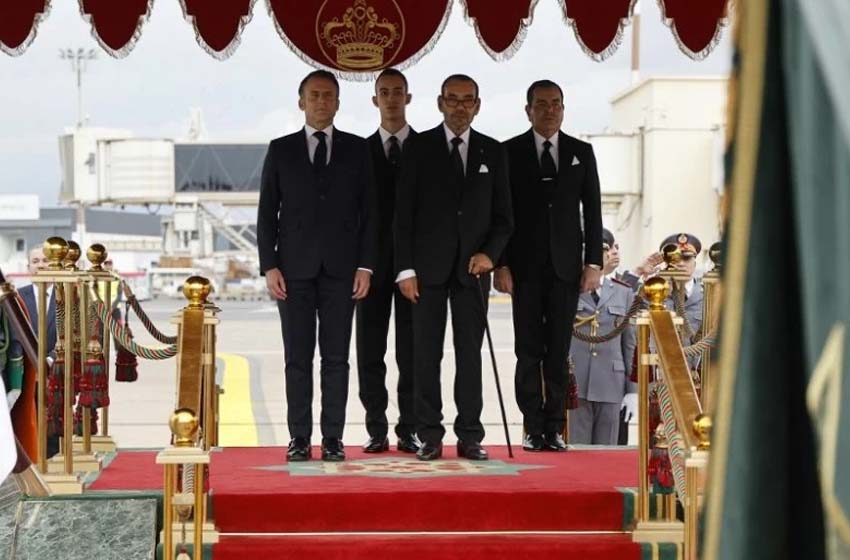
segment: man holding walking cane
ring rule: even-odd
[[[433,460],[442,457],[443,424],[440,373],[447,316],[447,300],[451,306],[456,366],[454,394],[458,415],[454,422],[458,456],[472,460],[485,460],[489,457],[481,445],[485,433],[480,418],[483,405],[481,350],[485,326],[486,295],[489,290],[489,274],[502,252],[512,231],[513,221],[504,150],[498,142],[469,128],[481,105],[477,83],[467,75],[451,75],[442,84],[437,103],[445,122],[410,139],[404,151],[397,189],[394,227],[397,282],[403,295],[413,303],[414,379],[414,408],[417,419],[417,434],[423,443],[416,456],[421,460]]]

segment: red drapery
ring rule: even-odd
[[[261,0],[270,14],[282,39],[299,56],[311,65],[330,69],[347,78],[369,77],[387,66],[408,67],[425,55],[439,38],[454,3],[462,10],[486,52],[497,61],[507,59],[520,48],[539,0],[278,0]],[[602,61],[618,49],[624,28],[632,21],[636,0],[544,0],[559,2],[566,24],[572,27],[583,50],[594,60]],[[660,16],[670,29],[683,53],[696,60],[704,59],[716,45],[727,22],[729,0],[656,0]],[[186,21],[193,27],[199,45],[214,58],[225,59],[234,52],[244,29],[251,20],[258,0],[180,0]],[[91,26],[94,37],[107,53],[116,57],[127,56],[133,49],[154,6],[154,0],[78,0],[81,15]],[[12,56],[21,55],[35,39],[38,26],[49,14],[50,0],[16,0],[0,3],[0,50]]]

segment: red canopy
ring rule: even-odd
[[[425,55],[442,34],[454,0],[263,0],[283,41],[299,56],[311,65],[330,69],[345,77],[367,76],[387,66],[407,67]],[[520,48],[538,0],[455,0],[474,29],[483,48],[496,60],[508,59]],[[566,24],[572,27],[583,50],[594,60],[603,60],[618,49],[624,27],[630,23],[637,0],[559,0]],[[251,21],[257,0],[180,0],[185,18],[195,29],[197,41],[204,50],[217,59],[226,59],[236,50],[244,27]],[[717,43],[727,20],[728,0],[656,0],[663,20],[667,24],[684,54],[696,60],[706,57]],[[132,51],[153,8],[154,0],[78,0],[82,17],[90,24],[101,47],[113,57],[125,57]],[[0,50],[14,57],[23,54],[34,39],[39,25],[49,14],[50,0],[14,0],[0,4]]]

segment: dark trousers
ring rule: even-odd
[[[413,345],[412,304],[400,293],[392,277],[388,276],[380,284],[371,286],[368,296],[357,304],[356,319],[356,333],[357,361],[360,399],[366,412],[366,427],[370,436],[379,439],[386,437],[388,430],[387,409],[389,396],[386,386],[387,367],[385,361],[391,311],[394,301],[395,309],[395,358],[399,372],[397,389],[399,416],[395,431],[400,438],[415,434],[415,420],[413,400]]]
[[[482,364],[481,351],[484,332],[484,320],[490,283],[489,276],[482,280],[484,297],[483,308],[478,285],[470,286],[462,285],[453,273],[450,282],[441,285],[419,286],[420,299],[413,307],[414,367],[414,406],[417,419],[417,435],[425,442],[437,443],[441,441],[446,431],[442,424],[441,365],[447,317],[447,300],[451,307],[456,369],[454,389],[454,398],[458,413],[454,423],[454,431],[459,439],[469,442],[481,442],[484,437],[484,429],[480,419],[483,406],[482,385]]]
[[[516,358],[515,390],[518,405],[523,414],[525,431],[530,434],[560,433],[564,430],[566,418],[565,412],[568,377],[567,363],[572,335],[572,328],[578,304],[578,282],[566,282],[557,277],[550,265],[543,265],[530,277],[514,283],[514,292],[512,300]]]
[[[277,301],[281,318],[285,357],[285,372],[288,425],[291,437],[310,437],[312,432],[313,365],[318,317],[318,339],[321,358],[320,376],[321,396],[321,429],[323,437],[341,438],[343,434],[348,393],[349,365],[348,361],[354,304],[352,297],[353,278],[334,278],[322,271],[317,277],[306,280],[287,280],[288,299]]]

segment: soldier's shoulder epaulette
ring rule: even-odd
[[[622,286],[627,288],[632,290],[632,286],[626,282],[615,277],[610,278],[614,284]]]

